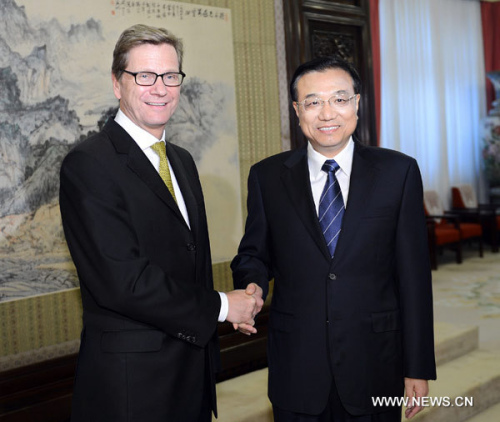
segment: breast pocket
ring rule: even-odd
[[[385,220],[391,220],[395,219],[395,213],[393,207],[388,206],[386,207],[380,207],[368,208],[365,213],[363,217],[364,220],[378,220],[376,219]]]

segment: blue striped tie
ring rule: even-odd
[[[334,159],[326,160],[322,168],[327,174],[327,180],[322,194],[320,199],[319,208],[319,220],[329,251],[333,258],[341,228],[342,218],[344,214],[344,203],[341,190],[337,179],[334,173],[340,168]]]

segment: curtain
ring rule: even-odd
[[[485,197],[485,190],[481,175],[480,126],[482,117],[486,114],[484,58],[482,40],[480,2],[471,0],[379,0],[381,67],[381,146],[398,150],[416,158],[422,173],[424,189],[437,191],[446,209],[450,206],[451,186],[462,184],[471,184],[475,186],[481,199]]]
[[[375,107],[376,126],[377,136],[377,144],[380,145],[380,121],[381,101],[380,82],[381,78],[380,71],[381,71],[380,64],[380,44],[379,11],[379,0],[370,0],[369,4],[370,12],[370,27],[372,51],[373,73],[374,85]]]
[[[482,29],[484,46],[484,50],[485,72],[500,70],[500,3],[481,2]],[[488,110],[492,108],[491,106],[492,102],[495,98],[494,89],[491,81],[487,80],[487,102],[486,102]]]

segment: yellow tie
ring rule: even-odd
[[[176,198],[170,173],[168,162],[166,154],[166,147],[164,142],[160,141],[152,145],[151,147],[158,155],[160,159],[159,170],[159,174],[169,190],[175,201]]]

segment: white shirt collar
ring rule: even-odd
[[[345,148],[337,154],[334,158],[342,171],[350,178],[352,167],[354,147],[354,142],[351,136]],[[308,142],[307,150],[309,169],[310,175],[312,179],[316,179],[321,173],[324,162],[329,159],[329,158],[321,154],[315,150],[309,141]]]
[[[145,130],[136,125],[134,122],[119,109],[117,114],[114,120],[129,134],[142,150],[145,150],[149,148],[154,144],[159,141],[165,141],[165,131],[163,131],[161,139],[158,139]]]

